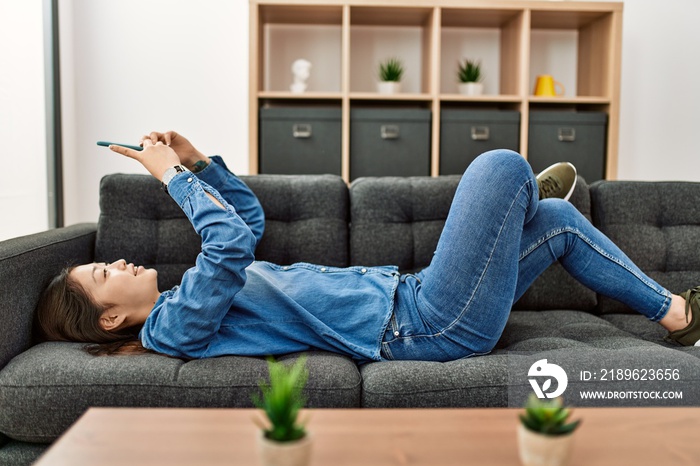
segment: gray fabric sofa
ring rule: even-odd
[[[251,407],[250,395],[267,373],[265,358],[231,357],[186,361],[156,355],[91,357],[76,343],[34,342],[31,323],[37,299],[46,282],[67,264],[124,259],[158,269],[160,290],[171,288],[194,262],[201,243],[177,205],[159,189],[159,183],[146,175],[106,175],[100,186],[101,215],[97,224],[81,224],[1,242],[0,251],[0,464],[29,464],[90,406],[207,407]],[[557,263],[546,271],[518,303],[495,350],[490,355],[444,363],[410,361],[369,363],[359,366],[344,356],[322,352],[309,352],[310,377],[306,392],[309,407],[509,407],[510,385],[528,386],[528,380],[512,381],[512,369],[527,358],[550,357],[574,374],[594,367],[678,368],[681,379],[674,384],[689,388],[683,399],[672,404],[699,405],[700,398],[692,389],[700,380],[700,348],[682,348],[665,342],[663,329],[612,300],[604,298],[576,283]],[[242,177],[258,195],[266,213],[266,231],[256,253],[258,259],[284,264],[302,261],[334,266],[394,264],[404,271],[420,270],[430,262],[459,177],[369,178],[356,180],[348,187],[338,176],[260,176]],[[590,187],[580,178],[571,201],[654,278],[676,293],[700,283],[700,206],[690,201],[700,198],[700,183],[597,182]],[[610,385],[620,389],[636,388],[640,382],[625,380]],[[664,400],[641,400],[629,403],[647,406],[669,404]],[[585,385],[582,379],[568,382],[580,388]],[[606,405],[605,399],[590,404]]]

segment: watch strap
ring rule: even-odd
[[[182,165],[176,165],[169,168],[164,172],[162,179],[162,186],[163,190],[167,193],[168,191],[167,187],[169,183],[172,179],[174,177],[179,173],[185,172],[186,171],[190,171]]]

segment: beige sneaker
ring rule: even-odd
[[[577,174],[576,168],[573,164],[566,162],[561,162],[550,166],[538,174],[536,178],[538,184],[540,200],[550,198],[560,198],[568,201],[574,190],[576,184]]]

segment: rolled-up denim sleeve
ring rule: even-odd
[[[253,262],[256,238],[246,222],[241,217],[234,206],[226,202],[216,190],[186,171],[175,176],[168,185],[168,191],[189,219],[202,240],[202,249],[196,260],[196,265],[185,272],[179,287],[163,294],[154,307],[141,332],[141,339],[145,347],[174,356],[197,358],[202,356],[218,331],[223,318],[229,310],[236,295],[243,287],[246,281],[246,268]],[[206,191],[217,198],[226,208],[220,208],[207,196]]]
[[[216,189],[227,202],[235,207],[237,213],[246,223],[253,233],[256,239],[256,243],[259,242],[263,235],[265,223],[264,211],[257,197],[245,183],[228,169],[223,160],[220,156],[212,156],[210,164],[203,170],[196,175],[199,179]]]

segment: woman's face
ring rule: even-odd
[[[157,273],[155,269],[147,269],[142,266],[137,266],[122,259],[111,263],[94,263],[82,265],[74,268],[70,273],[71,278],[75,279],[90,295],[97,304],[105,307],[125,309],[132,314],[131,324],[144,323],[159,295],[157,284]]]

